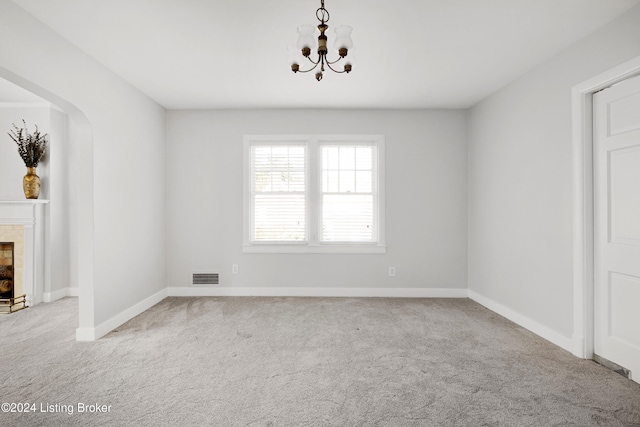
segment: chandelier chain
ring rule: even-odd
[[[329,21],[330,16],[329,12],[325,9],[324,2],[324,0],[321,0],[321,7],[317,9],[316,14],[317,19],[324,25],[325,23]]]

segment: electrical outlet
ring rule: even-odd
[[[388,274],[391,278],[392,277],[396,276],[396,268],[394,267],[389,267]]]
[[[239,268],[238,264],[233,264],[232,267],[232,273],[234,274],[238,274],[239,272]]]

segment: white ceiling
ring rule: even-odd
[[[534,67],[638,4],[640,0],[325,0],[325,6],[331,15],[329,26],[352,25],[358,61],[350,75],[327,72],[321,82],[315,81],[313,74],[292,74],[288,61],[287,46],[295,43],[297,26],[307,23],[316,25],[315,12],[321,0],[12,0],[166,108],[274,108],[279,107],[366,108],[467,108]],[[330,27],[328,34],[331,48],[334,33]]]

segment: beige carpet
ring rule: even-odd
[[[229,298],[169,298],[95,343],[74,342],[77,319],[77,300],[68,298],[0,318],[0,402],[29,404],[35,413],[0,413],[0,426],[453,426],[640,426],[640,386],[590,361],[581,360],[467,299]]]

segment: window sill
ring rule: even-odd
[[[259,245],[244,245],[242,248],[242,253],[264,254],[284,253],[295,254],[381,254],[386,254],[386,246],[382,245],[352,245],[348,244],[340,245],[318,245],[272,244],[263,244]]]

